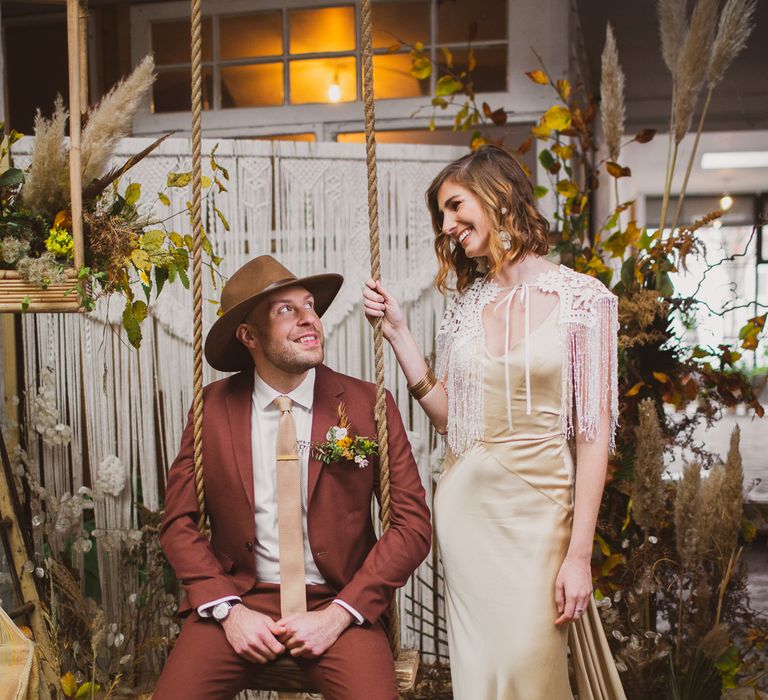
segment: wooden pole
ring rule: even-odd
[[[13,491],[15,487],[4,440],[0,433],[0,457],[2,464],[0,471],[0,518],[10,520],[11,524],[5,528],[10,551],[7,554],[10,565],[17,574],[23,599],[22,606],[32,603],[32,609],[27,613],[31,628],[40,656],[42,670],[47,683],[54,688],[59,688],[59,674],[57,666],[57,657],[54,652],[48,631],[42,618],[37,590],[33,572],[25,571],[24,564],[31,558],[32,553],[28,551],[20,526],[21,515],[18,500]]]
[[[88,27],[90,12],[87,6],[87,0],[80,3],[80,10],[78,22],[80,33],[79,52],[78,56],[80,73],[80,95],[81,111],[88,108],[90,103],[89,98],[88,48]]]
[[[80,3],[76,0],[67,0],[68,65],[70,126],[70,160],[69,164],[70,176],[72,231],[74,246],[74,264],[76,270],[84,265],[84,250],[82,212],[81,133],[81,115],[82,111],[81,92],[81,71],[80,66],[81,48]]]

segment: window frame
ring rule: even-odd
[[[284,134],[314,132],[318,140],[327,140],[351,124],[360,122],[362,118],[362,65],[359,14],[362,0],[217,0],[215,7],[203,6],[203,17],[212,17],[212,61],[203,65],[212,68],[213,107],[203,112],[204,126],[210,136],[264,136],[274,133]],[[351,102],[290,104],[289,65],[292,60],[354,56],[356,68],[356,99]],[[321,52],[291,55],[289,51],[288,11],[292,9],[318,9],[353,5],[355,13],[355,50],[340,52]],[[281,56],[243,58],[220,60],[218,23],[220,15],[264,13],[275,10],[282,11],[283,51]],[[283,64],[284,105],[274,106],[221,108],[221,66],[248,65],[279,62]],[[131,7],[131,55],[134,66],[151,50],[151,27],[153,22],[181,20],[189,16],[189,4],[183,0],[177,2],[149,3]],[[428,96],[380,99],[376,102],[377,121],[391,128],[426,127],[424,116],[414,117],[414,112],[428,108],[437,78],[437,71],[432,72]],[[189,111],[154,113],[150,111],[151,97],[147,97],[144,109],[137,117],[134,128],[136,134],[150,134],[169,129],[188,130]],[[477,94],[478,101],[499,102],[509,95],[510,73],[510,10],[508,6],[506,39],[472,42],[475,48],[493,47],[505,49],[507,56],[505,71],[505,90]],[[430,21],[428,51],[434,63],[439,58],[440,48],[437,44],[437,6],[435,0],[428,0]],[[188,63],[163,65],[162,70],[188,68]],[[444,44],[454,51],[467,47],[465,42]],[[450,112],[443,120],[438,113],[438,122],[452,123],[454,113]],[[374,55],[387,55],[386,50],[378,49]]]

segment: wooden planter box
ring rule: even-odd
[[[0,312],[22,313],[25,299],[29,302],[25,312],[32,313],[40,313],[47,312],[52,313],[75,312],[80,311],[78,296],[75,290],[77,283],[76,270],[67,270],[67,280],[61,283],[51,285],[45,290],[21,278],[15,270],[0,270]]]

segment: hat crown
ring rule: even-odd
[[[262,292],[271,286],[285,281],[297,279],[297,277],[270,255],[262,255],[246,263],[231,276],[224,286],[221,297],[221,308],[224,313],[244,301]]]

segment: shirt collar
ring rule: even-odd
[[[302,383],[287,395],[294,403],[299,405],[308,410],[312,410],[316,371],[312,367],[308,372],[306,377]],[[255,405],[263,410],[266,409],[273,403],[274,399],[282,394],[268,384],[261,378],[256,370],[254,370],[254,389],[253,394]]]

